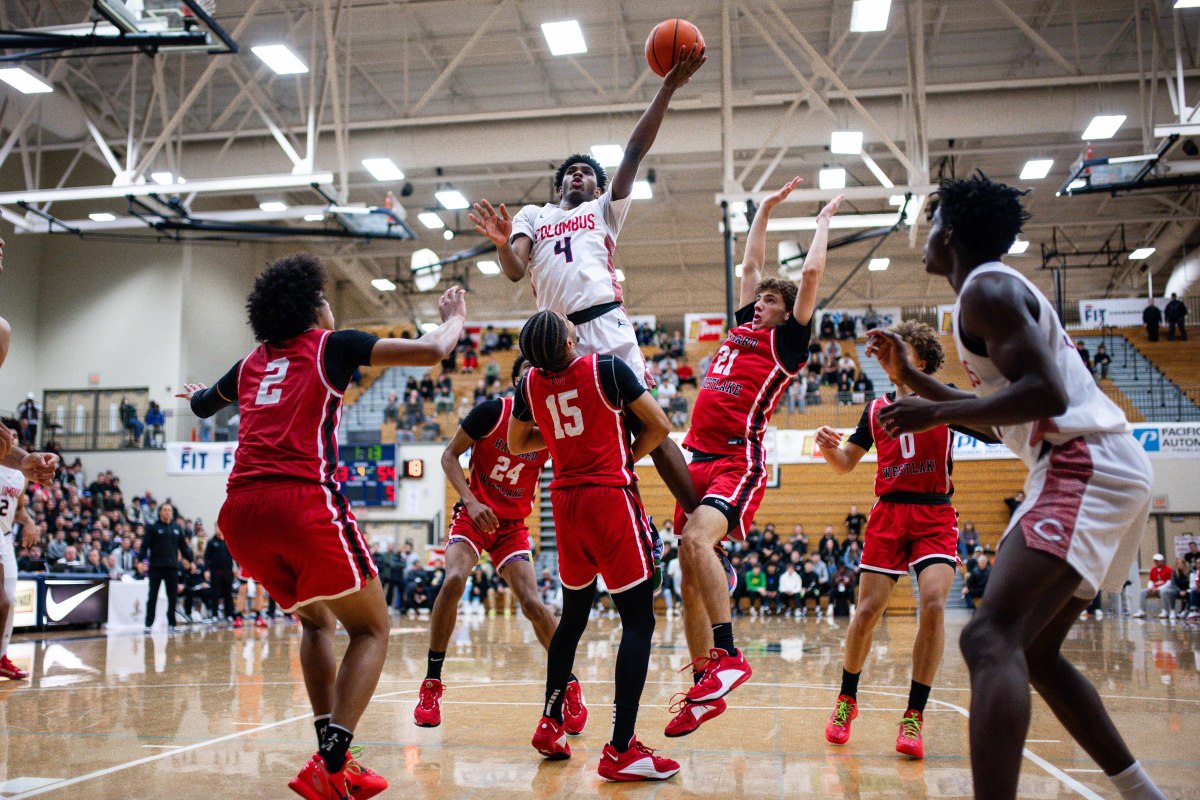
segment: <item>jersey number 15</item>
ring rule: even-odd
[[[560,439],[579,436],[583,431],[584,425],[581,411],[570,402],[578,397],[577,390],[571,390],[546,397],[546,404],[553,422],[555,438]]]

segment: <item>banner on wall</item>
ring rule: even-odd
[[[1140,423],[1134,425],[1132,433],[1150,457],[1175,459],[1200,457],[1200,423],[1166,423],[1160,424]]]
[[[167,475],[208,475],[228,474],[233,468],[236,442],[199,443],[191,442],[167,443],[165,452],[167,461]]]
[[[725,315],[717,312],[712,313],[687,313],[684,318],[685,332],[685,338],[688,343],[703,341],[720,341],[726,336],[726,324]]]
[[[15,595],[12,601],[13,605],[13,625],[17,628],[35,627],[38,623],[37,605],[38,593],[38,582],[34,580],[22,580],[17,580]]]
[[[1131,326],[1135,327],[1143,325],[1142,314],[1147,305],[1147,298],[1106,298],[1102,299],[1079,300],[1080,321],[1083,328],[1098,328],[1108,326]]]

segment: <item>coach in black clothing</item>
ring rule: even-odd
[[[210,590],[211,601],[210,612],[214,618],[233,618],[233,594],[234,562],[221,529],[216,526],[213,538],[206,545],[204,557]],[[218,603],[221,610],[218,615]]]
[[[1168,327],[1168,340],[1174,342],[1177,328],[1183,342],[1187,340],[1185,321],[1187,313],[1187,307],[1177,296],[1177,294],[1173,293],[1164,310],[1164,317]]]
[[[1143,313],[1143,320],[1147,333],[1148,339],[1151,343],[1159,341],[1159,335],[1162,318],[1162,314],[1151,298]]]
[[[163,503],[159,510],[159,521],[147,528],[139,556],[140,560],[149,562],[149,591],[145,627],[148,633],[155,619],[158,593],[160,584],[165,584],[167,592],[167,616],[169,628],[173,630],[176,626],[176,608],[178,589],[179,557],[192,561],[192,553],[187,544],[182,527],[173,521],[174,511],[170,503]]]

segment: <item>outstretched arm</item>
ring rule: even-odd
[[[527,235],[518,236],[513,241],[513,221],[503,202],[497,210],[484,198],[478,203],[474,204],[474,211],[468,215],[475,228],[476,232],[493,242],[496,246],[502,270],[511,281],[518,282],[526,275],[532,246],[532,242]]]
[[[755,288],[761,279],[765,261],[767,225],[771,211],[791,193],[803,179],[799,177],[795,177],[778,191],[763,200],[756,213],[747,237],[742,265],[742,275],[740,283],[739,309],[756,301]]]
[[[371,353],[370,366],[434,366],[449,355],[459,341],[466,316],[465,291],[457,286],[452,286],[439,298],[439,311],[443,324],[416,340],[395,338],[380,339],[374,346]]]
[[[963,391],[943,383],[919,370],[913,365],[909,357],[907,347],[899,335],[883,329],[873,329],[867,332],[868,341],[865,353],[868,357],[874,356],[883,368],[891,374],[899,374],[903,383],[923,398],[938,401],[976,398],[973,393]]]
[[[802,325],[809,324],[815,310],[817,293],[825,268],[828,244],[828,236],[831,219],[844,199],[844,195],[838,195],[822,209],[817,218],[817,227],[811,244],[803,265],[800,283],[793,309],[793,318]]]
[[[690,48],[682,47],[675,65],[665,76],[661,87],[633,130],[626,144],[622,161],[612,178],[610,192],[613,200],[620,200],[630,196],[637,171],[643,159],[653,144],[663,120],[673,93],[685,84],[706,60],[705,49],[696,44]]]
[[[815,440],[822,456],[837,474],[845,474],[853,470],[868,451],[848,440],[843,443],[841,435],[831,427],[824,426],[817,430]]]

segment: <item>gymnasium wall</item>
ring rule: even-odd
[[[0,314],[11,324],[13,332],[10,351],[0,376],[0,410],[14,411],[29,391],[37,391],[37,347],[38,301],[41,249],[44,237],[12,236],[12,227],[5,224],[0,226],[0,235],[4,240],[4,271],[0,278]]]

